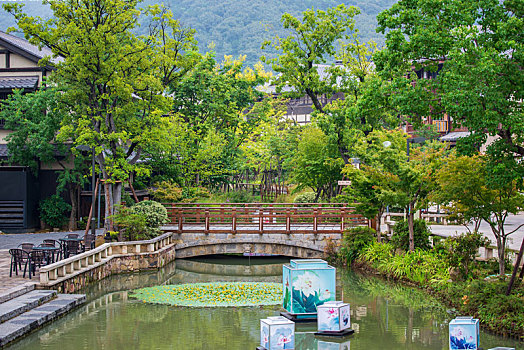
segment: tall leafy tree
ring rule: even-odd
[[[33,44],[49,46],[55,55],[62,57],[52,78],[54,83],[63,90],[62,100],[71,110],[63,120],[60,132],[62,141],[70,139],[77,145],[88,145],[96,148],[96,160],[106,188],[106,221],[121,201],[122,183],[128,179],[131,172],[145,171],[138,162],[145,145],[164,142],[157,135],[157,130],[166,124],[165,111],[169,109],[168,98],[165,93],[167,87],[186,73],[192,64],[195,43],[192,30],[181,28],[178,22],[173,19],[171,12],[158,7],[149,8],[145,13],[151,17],[148,35],[140,36],[134,34],[141,12],[137,7],[137,1],[111,0],[94,1],[50,0],[49,4],[53,14],[50,20],[25,15],[20,4],[7,4],[3,7],[15,16],[18,26]]]
[[[374,42],[362,43],[358,38],[353,17],[359,13],[359,9],[342,4],[324,11],[310,9],[303,12],[301,19],[285,13],[282,17],[282,25],[291,33],[286,37],[275,37],[273,41],[265,41],[263,48],[271,45],[279,53],[278,57],[270,59],[263,58],[279,74],[274,81],[278,91],[289,97],[309,96],[318,125],[329,138],[330,143],[336,147],[345,163],[349,162],[351,145],[357,134],[356,129],[368,134],[374,127],[387,125],[392,119],[385,102],[384,94],[379,93],[383,88],[381,80],[374,72],[374,66],[370,59],[377,48]],[[329,98],[336,93],[343,93],[343,98],[327,103],[324,98]],[[333,64],[336,59],[339,64]]]
[[[361,213],[368,215],[374,212],[380,213],[386,205],[395,205],[405,208],[408,217],[409,239],[409,250],[414,251],[414,220],[415,212],[426,204],[427,197],[435,185],[435,171],[441,164],[445,150],[445,146],[437,142],[413,149],[408,157],[406,150],[406,135],[401,131],[385,131],[375,130],[366,137],[361,139],[356,148],[358,156],[362,159],[361,170],[346,169],[347,176],[353,182],[349,194],[355,200],[360,200],[367,195],[363,192],[368,189],[370,193],[367,199],[362,202],[358,208]]]
[[[487,152],[490,156],[488,166],[493,183],[509,182],[524,176],[524,138],[522,100],[524,96],[524,58],[523,53],[524,9],[520,0],[486,1],[448,0],[424,0],[418,1],[402,0],[378,16],[379,30],[386,34],[387,48],[375,56],[378,70],[386,77],[392,80],[392,95],[396,96],[398,106],[404,106],[402,113],[420,118],[431,115],[437,118],[448,112],[455,124],[466,127],[472,132],[470,136],[458,142],[460,152],[472,154],[491,137],[487,146]],[[422,68],[435,79],[419,79],[412,71]]]
[[[266,101],[260,101],[263,95],[255,88],[266,81],[267,75],[262,66],[258,65],[253,69],[244,67],[242,56],[238,60],[227,56],[223,62],[217,62],[212,53],[207,53],[184,78],[171,85],[172,93],[172,114],[185,125],[185,134],[188,148],[182,160],[187,184],[203,183],[209,185],[224,183],[236,168],[241,144],[252,136],[260,123],[270,117]]]
[[[302,130],[295,155],[293,158],[294,165],[292,169],[293,179],[299,184],[297,189],[311,187],[316,193],[316,201],[321,197],[330,198],[334,195],[334,191],[337,181],[341,179],[341,173],[344,163],[330,147],[327,138],[320,129],[313,127],[307,127]]]
[[[326,11],[310,9],[303,12],[301,19],[287,13],[282,16],[281,21],[284,28],[290,31],[289,36],[281,38],[277,36],[271,41],[264,41],[262,48],[272,45],[280,55],[275,58],[268,58],[262,57],[263,61],[272,65],[273,70],[279,74],[276,80],[277,92],[285,91],[289,96],[298,97],[308,95],[311,99],[315,108],[319,111],[324,110],[320,98],[321,94],[331,94],[336,91],[336,76],[328,77],[321,76],[315,65],[331,63],[336,51],[335,42],[340,39],[349,39],[355,25],[354,16],[360,12],[356,7],[346,7],[343,3]]]
[[[438,171],[436,179],[438,186],[432,195],[432,200],[445,205],[451,212],[462,217],[467,221],[478,218],[486,222],[490,227],[496,242],[499,260],[499,271],[502,276],[505,272],[505,264],[506,244],[508,236],[521,228],[524,224],[510,230],[504,226],[505,221],[509,214],[515,214],[524,209],[524,195],[519,191],[515,180],[510,183],[505,182],[496,187],[490,186],[487,156],[476,155],[471,157],[465,156],[455,156],[449,157],[444,166]]]

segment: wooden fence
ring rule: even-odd
[[[349,227],[369,225],[368,220],[361,215],[355,213],[353,207],[348,207],[343,204],[330,204],[258,203],[175,203],[166,205],[171,222],[169,230],[179,233],[197,232],[216,233],[341,233]]]

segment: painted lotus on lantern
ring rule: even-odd
[[[269,350],[294,349],[294,337],[293,330],[289,327],[285,326],[283,327],[272,327],[271,332],[272,330],[271,339],[276,339],[276,345],[272,340],[270,345]]]
[[[474,333],[472,327],[455,326],[450,328],[450,349],[473,349],[477,349],[476,335]]]
[[[328,281],[324,281],[325,278],[319,271],[307,270],[296,271],[293,276],[292,296],[293,312],[298,313],[317,313],[317,306],[334,299],[334,297],[330,291],[324,286],[329,285]]]
[[[289,265],[283,265],[283,307],[289,312],[293,314],[317,314],[317,306],[321,305],[328,301],[334,301],[335,295],[336,269],[323,260],[319,259],[303,259],[301,260],[291,260]]]
[[[337,308],[328,308],[325,312],[321,313],[319,311],[318,319],[319,325],[318,329],[324,331],[340,331],[339,322],[339,313]]]

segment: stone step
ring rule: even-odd
[[[56,296],[56,291],[52,290],[34,290],[16,297],[10,300],[3,302],[0,306],[0,323],[5,322],[48,301]]]
[[[0,348],[20,337],[61,316],[76,307],[84,303],[86,299],[85,295],[77,294],[58,294],[55,299],[51,300],[1,324],[0,325]]]
[[[21,285],[11,288],[0,294],[0,304],[13,299],[19,296],[27,293],[35,289],[36,282],[28,282]]]

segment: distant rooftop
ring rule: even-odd
[[[5,76],[0,78],[0,90],[4,90],[21,89],[36,89],[38,85],[39,77],[37,76]]]
[[[461,138],[466,137],[468,137],[471,133],[468,131],[459,131],[457,132],[451,132],[439,138],[440,141],[447,142],[454,142]]]
[[[321,81],[326,81],[330,78],[331,72],[328,70],[333,66],[325,64],[314,64],[318,74]],[[276,92],[276,86],[270,82],[256,88],[261,92],[275,94]],[[293,91],[293,87],[286,86],[282,88],[282,92],[284,93]],[[339,86],[342,82],[341,77],[337,77],[337,83]],[[339,66],[338,61],[336,65],[343,68],[343,66]],[[277,76],[272,79],[278,79],[278,76]]]
[[[11,45],[23,51],[32,56],[37,60],[41,59],[48,56],[52,57],[50,61],[53,63],[57,63],[63,61],[63,57],[53,57],[53,53],[52,50],[46,47],[42,47],[41,49],[37,46],[32,44],[26,40],[22,38],[0,31],[0,44],[3,42]]]

